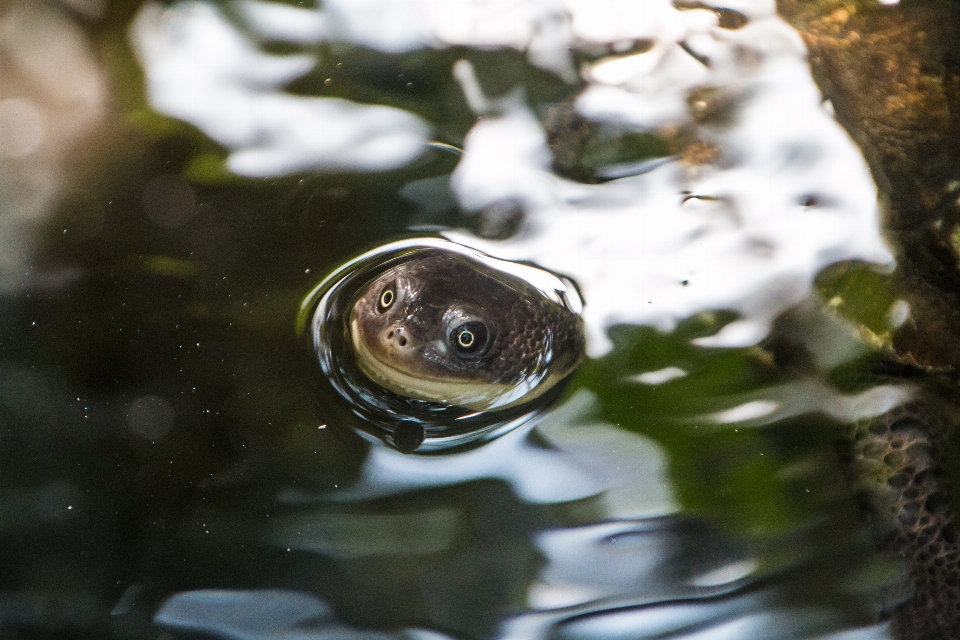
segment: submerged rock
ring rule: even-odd
[[[921,401],[854,428],[847,465],[852,483],[868,515],[880,548],[908,564],[909,592],[891,610],[893,636],[900,640],[960,638],[960,551],[956,539],[956,494],[950,483],[960,403],[957,372],[960,362],[960,104],[960,6],[947,1],[907,2],[890,7],[873,0],[804,2],[800,0],[779,0],[779,12],[799,30],[808,48],[813,74],[837,118],[861,148],[873,174],[884,210],[884,225],[897,260],[895,285],[910,307],[909,317],[892,337],[889,352],[897,370],[921,384]]]
[[[948,462],[945,441],[958,416],[955,406],[929,398],[923,401],[900,407],[877,419],[859,424],[853,430],[849,455],[845,460],[851,482],[867,514],[879,549],[905,561],[908,566],[910,590],[907,594],[891,594],[888,606],[893,619],[892,630],[898,640],[957,638],[960,634],[960,553],[955,532],[955,506],[949,493]]]
[[[780,0],[777,7],[801,34],[808,48],[813,75],[840,122],[861,148],[877,185],[884,210],[886,232],[897,256],[899,288],[911,306],[911,318],[895,336],[894,345],[899,358],[925,367],[955,370],[960,364],[960,216],[960,7],[950,2],[917,2],[885,7],[875,0],[807,2]]]

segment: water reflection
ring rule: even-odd
[[[156,618],[158,624],[169,628],[210,633],[219,638],[234,640],[269,640],[273,639],[296,640],[387,640],[395,635],[360,631],[338,623],[329,606],[321,599],[297,592],[277,590],[260,590],[256,591],[197,591],[178,594],[164,603]],[[440,637],[402,634],[402,638],[413,640],[427,640],[431,637]]]
[[[316,62],[310,55],[277,56],[263,53],[212,5],[198,2],[184,2],[167,9],[157,4],[146,4],[131,27],[131,36],[147,75],[147,87],[154,109],[193,124],[219,143],[233,150],[226,165],[233,173],[255,177],[268,177],[310,170],[382,170],[406,164],[423,152],[429,129],[425,122],[410,112],[384,106],[359,104],[342,99],[299,96],[280,92],[279,88],[310,71]],[[256,17],[256,8],[269,11],[269,4],[250,3]],[[305,24],[297,20],[296,32]]]
[[[873,621],[901,582],[900,567],[878,557],[837,462],[837,436],[923,393],[878,369],[884,334],[909,320],[909,309],[878,285],[868,319],[843,317],[858,282],[883,280],[890,256],[879,235],[876,191],[859,154],[818,99],[797,36],[777,17],[771,2],[742,0],[725,7],[666,2],[326,2],[314,8],[247,1],[145,3],[129,28],[153,111],[188,123],[203,133],[139,114],[170,147],[123,195],[128,211],[101,219],[109,241],[69,246],[95,268],[61,300],[16,299],[0,320],[16,339],[19,360],[0,365],[0,433],[15,481],[0,493],[5,565],[15,574],[0,600],[0,628],[80,628],[122,637],[311,638],[884,638],[889,631]],[[420,398],[385,401],[349,355],[344,306],[335,308],[337,336],[325,333],[341,285],[367,285],[406,250],[453,248],[481,269],[506,271],[585,319],[588,359],[540,405],[488,421],[471,409],[447,414]],[[30,116],[18,102],[0,105],[0,126],[22,123],[5,148],[10,162],[40,152]],[[301,330],[310,330],[321,362],[291,333],[299,302],[321,273],[335,272],[300,311]],[[398,426],[413,408],[420,432],[397,439]],[[396,242],[417,226],[449,238]],[[823,270],[837,261],[860,262],[835,273]],[[446,145],[464,149],[461,156],[435,152]],[[382,247],[339,268],[369,245]]]
[[[451,636],[422,629],[406,629],[394,634],[358,630],[339,623],[322,600],[301,593],[276,591],[207,591],[187,592],[170,599],[158,613],[158,622],[167,628],[210,633],[213,637],[231,640],[326,640],[330,638],[384,640],[391,638],[406,640],[446,640]],[[534,618],[511,621],[501,638],[600,639],[633,639],[639,637],[678,637],[715,640],[751,638],[788,638],[799,628],[807,626],[806,620],[824,621],[812,610],[804,616],[791,612],[744,618],[740,614],[744,608],[761,608],[769,604],[757,597],[725,601],[721,599],[709,604],[700,603],[696,606],[680,604],[655,610],[633,609],[607,613],[599,617],[588,615],[577,616],[545,635]],[[820,640],[874,640],[887,637],[883,627],[852,632],[828,633],[816,637]]]
[[[356,628],[434,627],[461,636],[546,638],[635,637],[810,637],[863,623],[871,617],[869,590],[849,594],[844,582],[870,570],[869,543],[845,513],[841,475],[823,473],[833,423],[879,415],[910,395],[897,385],[838,391],[822,375],[871,353],[813,304],[794,312],[791,349],[769,334],[776,319],[811,296],[814,277],[826,264],[847,259],[887,262],[890,256],[877,233],[876,193],[858,153],[820,103],[796,36],[762,3],[741,3],[733,13],[657,2],[595,6],[545,3],[472,5],[453,3],[433,12],[412,1],[394,21],[395,5],[372,21],[368,5],[330,3],[310,11],[246,1],[237,5],[242,20],[262,36],[307,47],[302,54],[268,58],[211,6],[192,3],[144,10],[133,33],[151,81],[154,108],[191,121],[231,149],[226,168],[245,175],[276,175],[313,168],[377,170],[410,162],[426,147],[426,129],[419,120],[381,125],[378,117],[415,117],[403,111],[364,113],[379,106],[353,104],[328,114],[345,79],[332,67],[319,98],[279,92],[280,84],[308,75],[317,63],[307,52],[315,43],[348,42],[394,54],[459,45],[517,47],[535,65],[581,86],[565,104],[535,105],[522,90],[488,93],[482,60],[458,60],[449,70],[478,119],[464,139],[463,155],[452,175],[414,180],[402,191],[428,223],[442,228],[475,223],[480,235],[447,230],[456,241],[511,261],[529,261],[574,276],[583,289],[590,359],[573,382],[578,393],[536,418],[527,416],[485,434],[483,447],[411,458],[374,442],[354,481],[316,489],[281,481],[270,498],[270,518],[239,517],[215,498],[196,513],[212,543],[238,539],[225,531],[257,531],[238,540],[268,553],[293,554],[304,571],[271,570],[296,585],[307,575],[328,576],[310,585]],[[380,404],[361,371],[351,376],[340,330],[325,330],[354,302],[336,303],[337,281],[357,269],[364,284],[381,273],[392,244],[338,274],[312,298],[321,299],[313,333],[325,372],[356,414],[324,421],[368,431],[406,450],[393,419],[411,408]],[[233,59],[209,55],[206,100],[186,100],[187,77],[165,72],[182,55],[204,55],[206,33],[248,62],[244,78],[231,73]],[[380,164],[317,129],[309,150],[290,129],[320,117],[350,136],[367,136]],[[159,621],[231,636],[230,622],[200,593],[204,621],[190,623],[168,603]],[[241,127],[209,118],[227,103],[250,106]],[[172,24],[202,48],[170,48]],[[400,151],[383,136],[387,129],[412,135]],[[254,608],[277,596],[236,592]],[[802,369],[784,365],[783,353],[805,353]],[[260,68],[276,70],[254,86],[249,81]],[[277,102],[277,109],[253,108],[254,101]],[[837,531],[849,531],[849,541],[837,544]],[[251,127],[268,134],[252,143]],[[276,620],[272,634],[290,621]]]

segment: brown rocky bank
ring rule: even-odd
[[[897,260],[896,285],[911,308],[910,320],[893,336],[891,360],[919,382],[927,398],[873,422],[856,426],[845,458],[852,485],[862,501],[880,547],[908,564],[910,598],[894,604],[891,614],[893,636],[901,640],[942,640],[960,638],[960,551],[956,531],[956,495],[949,480],[957,475],[956,434],[960,402],[960,121],[960,2],[908,0],[888,7],[875,0],[778,0],[778,12],[799,31],[807,46],[813,75],[836,117],[863,151],[879,190],[886,231]]]

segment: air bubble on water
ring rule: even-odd
[[[175,412],[169,401],[157,395],[147,394],[134,399],[127,403],[125,418],[127,425],[131,432],[144,439],[154,441],[162,439],[170,432],[174,422]]]
[[[899,299],[892,304],[887,314],[887,318],[891,328],[896,329],[900,328],[910,317],[910,305],[906,300]]]

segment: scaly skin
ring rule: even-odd
[[[950,403],[930,397],[892,411],[876,419],[855,425],[852,430],[851,447],[844,462],[880,549],[905,562],[909,572],[910,583],[906,602],[891,603],[892,632],[897,640],[943,640],[960,638],[960,547],[957,543],[955,514],[946,467],[945,443],[957,417]]]

